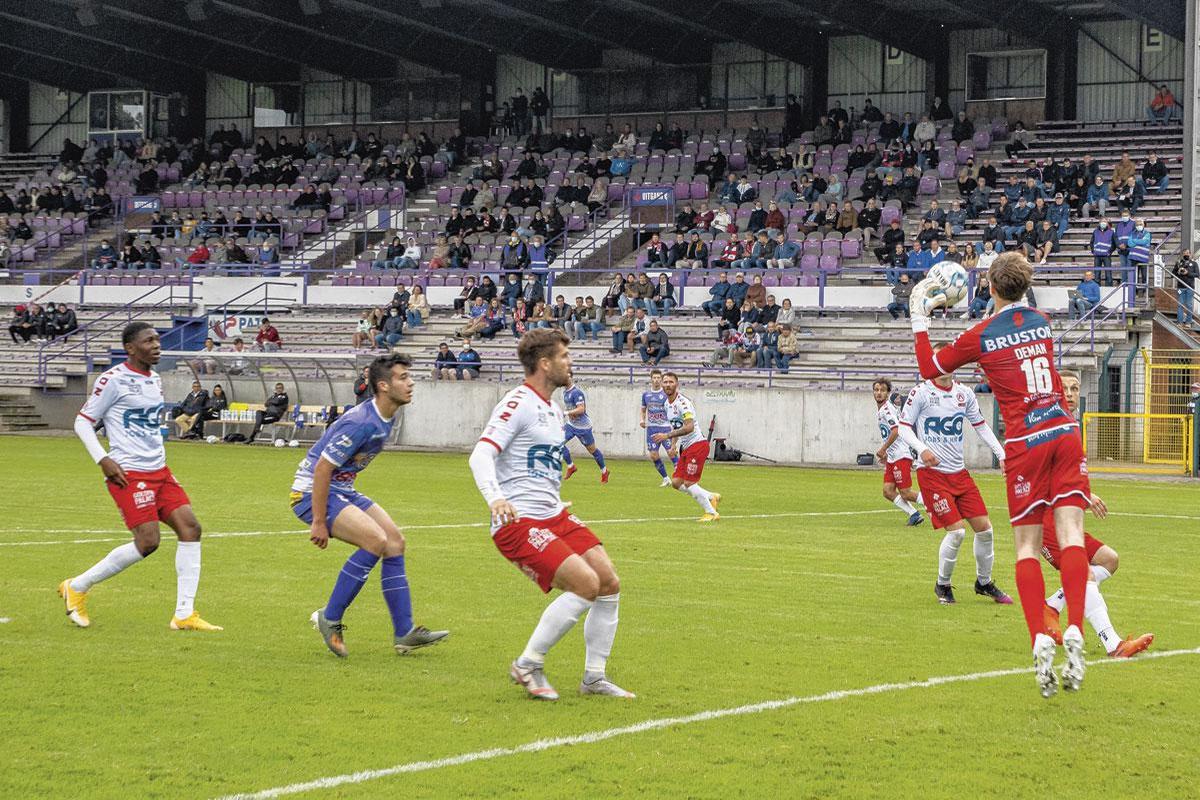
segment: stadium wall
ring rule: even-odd
[[[1135,21],[1083,22],[1078,38],[1077,83],[1077,118],[1081,120],[1144,119],[1155,88],[1147,81],[1167,84],[1178,99],[1186,105],[1188,100],[1184,97],[1184,66],[1185,52],[1182,42]]]
[[[701,430],[707,433],[711,417],[716,414],[715,437],[726,438],[729,446],[792,465],[851,465],[858,453],[875,452],[880,444],[874,403],[869,392],[696,387],[683,375],[684,391],[696,405]],[[482,381],[471,383],[422,381],[417,384],[414,403],[404,408],[393,441],[401,447],[467,452],[472,448],[494,405],[514,384]],[[636,424],[643,385],[584,385],[599,447],[609,456],[636,458],[644,455],[644,431]],[[257,376],[229,380],[205,376],[205,385],[220,381],[234,402],[263,402],[263,384]],[[299,385],[286,382],[294,403],[321,404],[329,402],[329,385],[322,381],[301,381]],[[170,405],[185,397],[193,376],[184,370],[164,373],[164,391]],[[978,469],[991,467],[991,453],[974,434],[966,434],[967,466]],[[353,402],[352,386],[348,383],[337,386],[338,396],[332,399],[341,404]],[[992,420],[992,397],[978,396],[985,419]],[[896,389],[906,391],[909,387],[900,383]]]
[[[214,131],[218,124],[224,124],[227,130],[231,124],[236,124],[243,137],[252,136],[253,120],[253,100],[249,83],[232,77],[208,71],[206,75],[206,118],[205,131],[206,137]]]
[[[835,100],[840,100],[845,109],[853,107],[861,111],[864,99],[870,97],[877,108],[891,112],[898,118],[910,110],[917,117],[928,104],[926,91],[928,62],[912,54],[896,50],[876,40],[863,36],[836,36],[829,39],[828,74],[828,106],[832,107]]]
[[[71,105],[81,98],[80,93],[61,90],[55,87],[31,81],[29,85],[29,110],[28,141],[32,144],[50,129],[55,129],[37,144],[33,152],[55,154],[61,152],[63,139],[68,138],[77,143],[86,143],[88,127],[88,111],[86,98],[71,109],[70,116],[56,127],[55,123]]]

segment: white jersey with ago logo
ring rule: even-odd
[[[927,379],[916,386],[909,392],[900,417],[900,424],[915,435],[916,443],[922,444],[934,453],[940,463],[931,469],[950,474],[965,470],[964,451],[964,423],[969,422],[989,446],[1003,459],[1003,452],[983,417],[975,393],[955,380],[949,389],[943,389]]]
[[[132,368],[125,362],[103,373],[95,382],[92,391],[78,415],[93,424],[102,421],[109,441],[109,456],[126,471],[151,472],[166,467],[165,452],[160,427],[160,416],[164,402],[160,375],[153,371],[143,373]]]
[[[547,519],[557,516],[564,508],[560,498],[562,455],[565,448],[564,427],[565,417],[561,408],[542,397],[527,383],[509,391],[495,407],[479,440],[495,447],[499,453],[496,463],[496,481],[505,499],[514,506],[520,518]]]
[[[701,434],[694,407],[690,399],[678,392],[673,401],[668,399],[666,405],[666,414],[668,423],[673,430],[680,430],[688,419],[694,422],[692,432],[678,438],[678,445],[680,450],[686,449],[690,446],[704,441],[705,437]]]
[[[899,423],[897,410],[888,399],[878,408],[877,419],[882,442],[886,441],[893,430],[898,429]],[[886,460],[890,463],[908,459],[914,459],[914,455],[908,445],[898,437],[888,448],[886,452]]]

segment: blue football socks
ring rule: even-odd
[[[406,635],[413,629],[411,596],[405,570],[405,557],[400,555],[383,559],[381,570],[383,595],[392,619],[395,635],[401,637]]]
[[[352,603],[366,581],[371,571],[380,558],[366,550],[359,549],[349,557],[343,566],[336,581],[325,610],[325,618],[331,621],[340,621],[348,607]]]

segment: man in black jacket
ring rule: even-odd
[[[180,439],[193,437],[192,429],[202,414],[209,400],[209,394],[202,387],[201,382],[197,380],[192,383],[191,390],[181,403],[175,410],[174,421]]]
[[[288,396],[282,383],[277,383],[273,394],[265,401],[265,410],[256,412],[255,425],[246,443],[253,443],[264,424],[274,423],[282,419],[286,414],[290,404]]]
[[[1177,309],[1177,322],[1181,325],[1189,324],[1195,320],[1193,312],[1194,290],[1195,281],[1200,274],[1196,260],[1192,257],[1191,250],[1184,250],[1180,257],[1172,269],[1172,273],[1177,281],[1177,297],[1179,305]]]
[[[65,337],[78,329],[77,314],[63,303],[59,303],[54,311],[50,316],[50,323],[48,331],[52,338]]]

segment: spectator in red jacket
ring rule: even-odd
[[[206,264],[209,260],[211,256],[209,249],[201,242],[187,258],[187,261],[191,264],[197,266]]]
[[[282,348],[282,342],[276,328],[270,324],[269,319],[264,317],[261,322],[258,332],[255,339],[256,346],[259,350],[266,351],[276,351]]]

